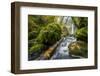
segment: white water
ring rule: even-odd
[[[76,39],[76,38],[72,36],[67,36],[67,37],[63,39],[63,40],[57,48],[54,54],[51,58],[52,59],[71,59],[73,58],[69,56],[69,49],[68,48],[69,44],[77,40]]]
[[[65,37],[63,40],[56,49],[56,50],[52,57],[50,58],[53,59],[72,59],[72,57],[70,57],[69,53],[69,51],[68,47],[70,43],[71,45],[71,43],[76,41],[76,38],[73,36],[77,28],[76,27],[73,22],[71,17],[67,16],[65,17],[61,17],[59,20],[59,22],[63,22],[61,23],[64,24],[68,29],[68,31],[70,35]],[[60,20],[61,20],[62,21],[60,21]]]

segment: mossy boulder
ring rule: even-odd
[[[72,19],[75,25],[79,28],[86,27],[88,24],[88,18],[86,17],[72,17]]]
[[[41,52],[41,51],[44,47],[44,45],[42,44],[35,44],[30,48],[29,53],[30,54],[37,52]]]
[[[40,55],[44,50],[44,45],[42,44],[34,44],[29,50],[28,57],[29,55],[28,59],[29,57],[29,60],[31,60],[35,59],[40,56]]]
[[[41,43],[45,44],[46,45],[52,45],[56,43],[61,37],[61,28],[59,24],[53,23],[51,24],[50,24],[43,28],[42,29],[39,34],[37,38],[37,40]]]
[[[88,54],[88,52],[87,43],[86,43],[82,41],[78,41],[71,43],[69,46],[69,53],[70,55],[81,56],[87,58]]]
[[[75,35],[77,39],[83,41],[87,42],[88,37],[88,33],[86,32],[88,32],[88,28],[87,27],[83,27],[83,28],[77,30]]]

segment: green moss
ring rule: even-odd
[[[65,37],[69,35],[68,29],[65,25],[61,25],[62,37]]]
[[[79,28],[86,27],[88,24],[88,18],[86,17],[72,17],[72,19],[75,25]]]
[[[44,45],[42,44],[36,44],[32,46],[29,50],[29,54],[31,54],[37,52],[41,52],[44,47]]]
[[[33,32],[29,32],[28,35],[28,40],[35,39],[38,35],[38,31],[31,31]]]
[[[47,45],[51,45],[58,41],[61,37],[61,29],[60,25],[53,23],[51,24],[50,24],[43,28],[40,32],[37,38],[38,41],[41,41],[39,42]]]
[[[83,27],[83,28],[77,30],[75,35],[79,41],[80,40],[87,42],[88,35],[88,31],[87,27]]]

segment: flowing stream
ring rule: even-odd
[[[69,54],[69,49],[68,48],[69,44],[77,40],[76,39],[74,36],[68,36],[64,38],[63,39],[63,40],[58,47],[57,47],[55,52],[51,58],[52,59],[73,59]]]
[[[71,45],[71,43],[76,41],[77,39],[73,36],[77,28],[75,26],[73,22],[71,17],[67,16],[67,17],[60,18],[63,20],[60,21],[60,19],[59,19],[60,23],[62,21],[62,23],[66,26],[67,26],[69,33],[69,35],[63,38],[63,41],[57,46],[59,47],[57,47],[55,52],[51,58],[52,59],[72,59],[74,58],[70,56],[69,53],[69,48],[68,47],[70,43]]]

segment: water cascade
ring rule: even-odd
[[[76,39],[74,36],[73,36],[76,30],[77,29],[72,20],[72,17],[68,16],[63,17],[65,16],[58,18],[58,22],[62,23],[63,25],[67,27],[69,34],[68,36],[64,37],[62,42],[60,44],[56,49],[55,53],[54,54],[51,58],[52,59],[72,59],[72,57],[70,57],[69,53],[69,49],[68,48],[69,44],[77,40]]]

